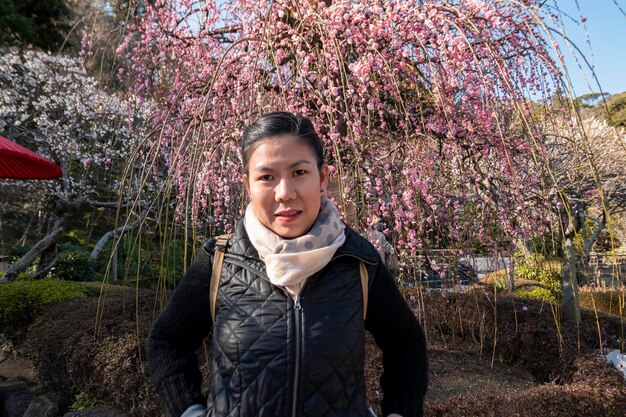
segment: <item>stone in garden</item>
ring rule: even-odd
[[[0,416],[5,417],[22,417],[27,409],[33,397],[26,391],[16,390],[0,403]]]
[[[626,355],[621,353],[619,349],[611,351],[608,355],[607,353],[606,357],[607,361],[615,366],[619,370],[623,373],[625,380],[626,378]]]
[[[39,396],[32,400],[26,411],[22,417],[59,417],[61,414],[59,406],[60,396],[58,395],[48,393]]]
[[[25,393],[28,391],[28,386],[26,382],[20,381],[0,381],[0,405],[2,405],[10,396],[14,394]]]
[[[109,409],[101,407],[92,407],[87,409],[80,411],[66,413],[63,417],[128,417],[128,415],[117,410]]]

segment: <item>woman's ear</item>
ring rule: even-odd
[[[328,186],[329,169],[327,165],[323,165],[320,170],[320,187],[325,191],[327,190]]]
[[[249,179],[246,173],[241,176],[242,182],[243,182],[245,187],[248,194],[249,196],[250,194],[250,188]]]

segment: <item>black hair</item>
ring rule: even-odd
[[[242,155],[244,172],[248,172],[248,164],[250,156],[256,148],[263,140],[276,137],[287,136],[291,136],[310,146],[316,156],[318,168],[321,169],[324,160],[323,145],[321,140],[314,128],[310,119],[299,114],[294,114],[287,112],[271,112],[263,115],[250,125],[244,129],[242,140]]]

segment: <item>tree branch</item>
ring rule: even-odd
[[[21,258],[14,264],[6,270],[4,276],[5,282],[9,282],[15,278],[18,274],[26,269],[42,252],[55,243],[58,236],[64,229],[64,223],[68,216],[64,215],[56,220],[52,231],[38,242]]]
[[[106,244],[110,239],[129,231],[136,229],[140,224],[142,220],[146,217],[147,211],[144,211],[136,221],[131,224],[126,224],[108,232],[103,235],[97,243],[91,253],[89,258],[96,259]]]

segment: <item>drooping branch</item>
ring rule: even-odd
[[[135,229],[139,226],[145,217],[148,211],[144,211],[137,220],[130,224],[125,224],[119,227],[104,234],[97,243],[89,256],[93,259],[96,259],[108,241],[111,239],[122,235],[122,234]]]
[[[43,259],[46,252],[52,251],[54,255],[46,259],[45,264],[41,264],[34,278],[41,278],[46,275],[56,262],[58,258],[55,249],[59,235],[63,232],[65,225],[67,219],[80,208],[85,206],[111,208],[125,207],[129,205],[116,202],[90,200],[85,197],[82,197],[73,201],[69,201],[65,199],[57,198],[53,199],[51,210],[56,218],[50,232],[38,242],[23,256],[5,272],[3,282],[9,282],[22,272],[38,258]],[[129,228],[120,232],[121,233],[136,228],[145,216],[145,211],[138,220],[130,225],[122,226]],[[110,237],[109,237],[101,244],[103,246]],[[111,236],[113,236],[115,231],[111,231]],[[98,252],[103,248],[100,247]]]
[[[115,201],[104,201],[88,200],[84,200],[82,203],[90,206],[96,208],[126,208],[130,207],[133,203],[122,203]]]

